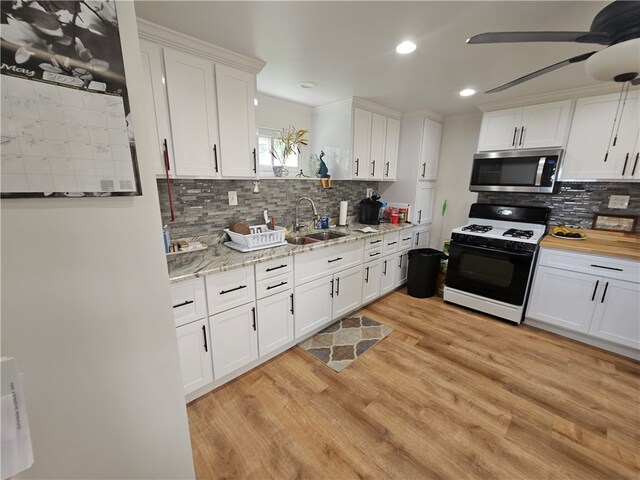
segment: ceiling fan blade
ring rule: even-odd
[[[635,86],[640,85],[640,77],[638,77],[634,79],[631,82],[631,84]]]
[[[581,62],[586,60],[597,52],[594,51],[570,58],[552,65],[546,67],[519,78],[500,86],[490,90],[484,93],[494,93],[502,91],[537,77],[571,64]]]
[[[610,39],[608,34],[601,32],[571,32],[567,31],[561,32],[551,32],[491,32],[478,34],[473,36],[467,40],[467,44],[509,43],[528,42],[567,42],[590,43],[609,45]]]

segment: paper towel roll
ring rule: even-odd
[[[347,223],[347,218],[348,202],[346,201],[341,201],[340,204],[339,220],[338,224],[341,226],[345,226]]]

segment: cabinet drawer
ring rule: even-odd
[[[365,252],[369,250],[374,249],[381,248],[383,244],[383,236],[381,235],[374,235],[376,236],[366,237],[365,240],[365,247],[364,245]]]
[[[207,317],[205,287],[203,278],[194,278],[170,286],[174,318],[176,326],[180,326]]]
[[[398,250],[405,250],[411,248],[413,244],[413,228],[409,229],[406,229],[399,232],[399,243]]]
[[[323,248],[299,255],[294,257],[294,278],[296,285],[311,281],[336,272],[362,263],[363,255],[363,241],[354,241],[356,242]]]
[[[206,286],[209,316],[249,302],[255,300],[255,294],[254,271],[253,266],[238,269],[213,275],[206,276]]]
[[[287,273],[293,272],[293,258],[292,256],[261,263],[255,265],[255,273],[257,281]]]
[[[293,288],[293,272],[289,272],[270,278],[262,280],[258,280],[256,283],[256,294],[259,299]]]
[[[552,267],[595,275],[603,277],[623,280],[640,283],[640,263],[635,261],[605,256],[570,252],[562,250],[543,248],[542,247],[539,260],[539,265]]]
[[[397,251],[399,242],[400,232],[396,231],[392,232],[384,233],[383,250],[383,254],[387,254],[392,253]]]
[[[368,250],[365,250],[364,255],[364,262],[371,261],[377,259],[381,259],[382,255],[383,248],[382,243],[377,246],[377,248],[373,248]]]

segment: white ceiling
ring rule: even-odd
[[[258,76],[258,91],[313,106],[357,96],[403,112],[427,108],[445,115],[475,110],[479,104],[597,84],[585,74],[584,63],[574,64],[503,92],[489,95],[482,93],[464,99],[457,94],[462,88],[473,88],[482,92],[540,68],[579,54],[603,48],[599,46],[567,43],[480,45],[466,45],[465,40],[472,35],[487,31],[550,30],[587,31],[595,14],[609,2],[596,1],[555,1],[539,2],[517,1],[483,2],[377,1],[337,2],[159,1],[137,1],[136,10],[139,17],[242,54],[264,60],[267,65]],[[404,56],[395,54],[395,45],[406,39],[412,39],[419,46],[414,53]],[[313,89],[302,89],[298,84],[304,80],[314,81],[319,85]]]

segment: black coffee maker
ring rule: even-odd
[[[380,196],[375,194],[374,196],[362,199],[359,204],[359,223],[363,224],[376,225],[380,224],[379,218],[379,214],[382,204],[379,200]]]

